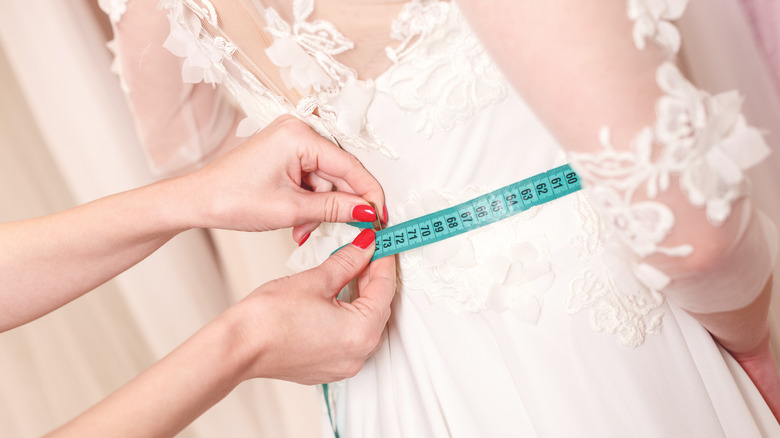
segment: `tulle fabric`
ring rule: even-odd
[[[770,72],[776,88],[780,93],[780,4],[772,0],[740,0],[750,24],[752,32],[761,51],[766,61],[770,68]]]
[[[239,113],[224,90],[206,82],[187,77],[186,59],[171,55],[170,49],[181,50],[174,42],[168,18],[157,11],[157,1],[138,0],[116,6],[113,13],[114,39],[109,47],[115,52],[114,70],[120,75],[122,87],[134,112],[137,131],[151,170],[160,175],[172,175],[196,168],[222,150],[226,150],[238,143],[234,134]],[[207,58],[202,63],[211,63]]]
[[[675,60],[676,51],[687,44],[674,24],[689,2],[677,0],[628,0],[628,14],[618,22],[637,52],[616,67],[657,61],[640,76],[625,75],[610,83],[596,81],[576,84],[603,104],[595,107],[586,99],[559,102],[560,111],[542,124],[536,111],[562,97],[550,92],[539,101],[517,97],[453,3],[429,0],[351,6],[348,14],[325,0],[288,2],[165,0],[155,12],[150,0],[131,0],[115,21],[118,60],[151,162],[166,174],[197,166],[285,112],[296,115],[358,157],[386,188],[393,223],[461,201],[465,194],[492,189],[561,163],[567,153],[585,178],[589,196],[577,196],[494,229],[409,253],[400,258],[401,288],[384,344],[359,375],[335,389],[337,422],[356,435],[464,434],[524,432],[558,437],[576,433],[576,424],[586,424],[606,434],[620,434],[637,427],[614,419],[628,417],[659,437],[705,429],[716,437],[739,429],[773,431],[760,397],[709,336],[676,306],[703,313],[735,309],[752,301],[764,285],[774,264],[773,227],[751,203],[747,175],[768,153],[762,134],[744,120],[740,96],[722,89],[710,94],[691,83]],[[301,268],[322,261],[331,246],[350,239],[349,230],[324,228],[294,255]],[[539,408],[568,393],[566,388],[578,388],[561,410],[575,420],[570,428]],[[622,382],[633,385],[630,391],[599,389],[614,374],[591,357],[599,357],[625,371]],[[693,404],[708,406],[681,423],[668,423],[674,409]],[[687,396],[667,405],[664,397],[685,383]],[[592,401],[608,410],[573,412]],[[359,26],[353,17],[376,21],[375,26]],[[558,356],[545,356],[548,345],[559,347]],[[378,36],[359,32],[365,28],[382,29]],[[581,365],[576,370],[556,368],[560,363]],[[707,359],[714,359],[717,371],[707,370]],[[659,387],[656,399],[643,395]],[[541,74],[529,67],[526,78]]]

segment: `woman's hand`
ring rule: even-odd
[[[50,435],[56,437],[110,436],[115,437],[135,436],[158,437],[172,436],[225,396],[242,381],[257,377],[279,378],[306,384],[329,382],[354,375],[380,343],[381,335],[388,320],[396,283],[394,258],[388,257],[376,261],[366,268],[373,254],[374,230],[363,230],[353,243],[339,250],[320,266],[293,276],[269,282],[229,309],[160,361],[106,399]],[[351,303],[339,302],[335,297],[342,287],[358,275],[359,297]]]
[[[393,257],[386,257],[368,264],[374,251],[375,231],[368,229],[362,231],[353,242],[335,253],[321,265],[310,270],[264,284],[231,309],[238,335],[252,358],[245,378],[268,377],[308,384],[329,382],[353,376],[379,344],[381,334],[390,315],[390,306],[396,286],[395,261]],[[357,275],[358,298],[349,303],[337,300],[336,296],[343,287]]]
[[[356,158],[322,137],[301,121],[291,116],[282,116],[237,148],[204,168],[179,178],[184,208],[190,208],[189,215],[193,227],[232,229],[242,231],[262,231],[295,226],[293,235],[298,242],[322,222],[373,221],[377,212],[365,201],[371,201],[380,209],[384,207],[384,194],[379,184]]]
[[[36,318],[72,300],[115,276],[149,255],[177,234],[193,227],[209,227],[248,231],[259,231],[295,226],[293,236],[299,242],[322,221],[373,221],[377,213],[366,202],[371,201],[384,208],[384,195],[378,183],[354,157],[321,137],[300,121],[288,116],[280,118],[237,148],[204,168],[189,174],[107,197],[52,215],[0,225],[0,303],[0,331],[12,328]]]

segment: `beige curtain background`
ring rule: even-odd
[[[160,358],[231,303],[269,279],[288,273],[279,254],[288,251],[293,245],[288,232],[261,234],[198,231],[185,233],[127,273],[64,308],[23,327],[0,335],[0,437],[36,437],[79,414]],[[110,56],[105,46],[107,28],[94,11],[92,0],[1,0],[0,9],[0,222],[46,214],[153,181],[136,141],[132,120],[115,77],[109,72]],[[691,7],[710,9],[696,14],[705,20],[683,22],[689,65],[705,67],[691,72],[711,90],[738,88],[747,94],[748,112],[754,122],[770,131],[780,131],[780,111],[775,97],[768,94],[757,53],[748,53],[736,64],[729,56],[743,52],[748,37],[731,0],[695,0]],[[283,382],[260,380],[246,383],[183,432],[182,437],[315,437],[320,435],[320,409],[313,389]],[[780,225],[780,207],[773,188],[778,186],[780,154],[776,154],[755,176],[764,190],[758,200]],[[732,42],[713,52],[708,37]],[[774,346],[780,345],[780,326],[775,327]],[[769,136],[774,148],[780,150],[777,134]],[[775,299],[773,314],[780,314],[780,303]],[[758,73],[746,81],[745,70]]]
[[[213,234],[200,230],[182,234],[152,256],[113,281],[73,303],[30,324],[0,335],[0,437],[38,437],[94,404],[174,348],[231,303],[269,279],[287,273],[278,254],[293,245],[289,232],[261,235],[222,232]],[[109,72],[110,56],[105,46],[105,29],[89,0],[2,0],[0,8],[0,220],[8,221],[46,214],[153,181],[136,141],[132,120],[115,76]],[[284,382],[258,380],[242,384],[236,391],[180,434],[185,437],[308,437],[320,435],[320,412],[314,389]]]

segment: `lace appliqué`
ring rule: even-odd
[[[613,147],[609,128],[603,128],[599,138],[604,150],[594,154],[571,153],[572,162],[588,185],[588,197],[598,209],[605,224],[621,245],[613,239],[602,240],[609,248],[599,257],[600,263],[586,267],[574,283],[567,310],[573,313],[587,307],[592,309],[593,322],[597,329],[617,332],[624,344],[636,346],[642,343],[644,334],[656,331],[661,319],[651,319],[646,326],[637,325],[638,315],[644,315],[662,303],[661,292],[672,280],[664,273],[641,260],[647,256],[658,253],[673,257],[686,257],[694,251],[691,245],[661,246],[674,225],[675,217],[671,208],[655,199],[676,181],[687,200],[694,206],[703,207],[710,223],[718,227],[730,215],[733,202],[746,194],[747,184],[743,172],[765,158],[770,152],[759,131],[747,125],[741,113],[741,99],[735,91],[711,95],[698,89],[687,81],[672,62],[665,62],[657,69],[656,80],[664,95],[656,102],[656,122],[641,130],[634,138],[628,149]],[[681,16],[688,1],[658,0],[629,0],[629,16],[635,20],[634,36],[638,49],[644,48],[644,38],[653,37],[672,56],[680,44],[676,28],[666,21]],[[581,258],[595,255],[591,244],[582,244]],[[586,225],[596,219],[589,209],[583,209]],[[634,274],[613,278],[608,272],[625,272]],[[598,231],[601,226],[590,225]]]
[[[664,94],[656,104],[657,119],[654,125],[643,129],[633,139],[629,149],[618,150],[612,145],[609,128],[603,128],[600,137],[603,151],[596,154],[572,154],[572,160],[590,186],[589,195],[621,241],[640,259],[655,253],[676,257],[689,256],[693,250],[692,246],[663,247],[659,245],[667,236],[674,224],[674,214],[668,206],[653,199],[668,190],[674,177],[692,205],[705,208],[707,218],[714,225],[720,225],[730,215],[733,202],[747,193],[744,171],[762,161],[770,152],[759,131],[747,125],[741,111],[741,99],[735,91],[711,95],[689,83],[672,62],[665,62],[657,69],[656,80]],[[639,49],[644,49],[644,38],[651,37],[664,47],[669,57],[680,48],[678,30],[667,21],[679,17],[685,10],[688,0],[629,0],[628,14],[635,22],[635,43]],[[651,288],[662,289],[671,281],[666,275],[648,264],[639,263],[633,270],[639,279]],[[647,199],[634,202],[635,198]]]
[[[98,6],[103,12],[107,14],[112,25],[114,25],[120,21],[123,14],[126,12],[128,0],[98,0]],[[123,70],[120,63],[120,50],[116,40],[112,39],[106,45],[113,57],[110,69],[112,73],[116,74],[120,82],[120,87],[124,93],[129,93],[129,87],[123,74]]]
[[[575,203],[583,228],[583,233],[572,242],[577,249],[579,258],[584,266],[581,272],[571,281],[571,291],[566,300],[565,312],[572,314],[589,309],[591,325],[595,330],[615,334],[623,345],[637,347],[644,343],[646,336],[660,332],[664,312],[656,310],[665,302],[662,294],[639,283],[631,275],[624,275],[624,278],[615,278],[616,273],[630,272],[628,261],[617,252],[606,249],[604,245],[610,240],[604,231],[599,216],[589,203],[586,198],[576,194]]]
[[[679,31],[671,22],[680,18],[687,7],[688,0],[628,0],[628,16],[634,22],[633,33],[634,43],[638,49],[643,50],[646,46],[646,39],[652,39],[669,53],[677,53],[680,47],[681,39]]]
[[[507,88],[504,78],[472,33],[457,7],[452,3],[427,0],[417,0],[407,4],[394,24],[392,37],[402,42],[397,49],[387,49],[388,57],[396,63],[377,79],[377,89],[392,96],[399,106],[407,112],[420,115],[421,121],[416,128],[429,137],[436,131],[448,131],[458,124],[469,120],[476,112],[506,98]]]
[[[128,0],[98,0],[98,5],[101,10],[109,16],[111,23],[118,23],[120,20],[122,15],[126,12],[127,4]]]
[[[184,59],[182,70],[182,77],[185,83],[195,83],[204,82],[212,84],[223,83],[227,73],[223,60],[230,60],[234,50],[224,44],[224,38],[218,39],[204,35],[202,28],[201,16],[195,13],[184,13],[182,2],[167,2],[166,7],[170,10],[168,15],[171,31],[163,46],[172,53]]]
[[[266,29],[274,38],[274,42],[266,51],[271,61],[281,68],[283,78],[290,88],[297,88],[304,96],[313,88],[317,93],[326,90],[331,84],[331,80],[335,81],[338,88],[343,88],[350,79],[355,77],[355,72],[335,60],[334,56],[353,48],[354,43],[342,35],[332,23],[322,20],[306,21],[314,9],[314,0],[294,0],[293,5],[294,22],[292,26],[285,22],[273,8],[266,9],[265,17],[268,25]]]
[[[679,185],[692,205],[704,207],[709,221],[718,226],[730,215],[732,202],[745,194],[744,171],[764,159],[770,153],[760,133],[754,128],[748,126],[740,112],[741,100],[734,91],[713,96],[696,88],[686,80],[673,64],[666,63],[658,69],[658,84],[665,94],[657,103],[657,120],[654,126],[643,129],[633,140],[630,150],[618,151],[612,146],[608,128],[603,128],[601,140],[604,150],[597,154],[572,154],[573,161],[585,180],[592,184],[591,198],[599,207],[606,220],[614,227],[616,234],[637,256],[644,257],[656,253],[680,257],[688,256],[694,249],[687,244],[671,248],[658,245],[668,234],[674,223],[674,214],[668,206],[653,200],[660,193],[669,189],[673,177],[678,177]],[[647,201],[633,202],[639,190]]]
[[[310,116],[316,108],[323,125],[328,132],[342,144],[365,150],[376,150],[391,159],[398,159],[397,154],[375,135],[373,130],[366,120],[366,114],[375,92],[374,81],[359,81],[354,70],[336,61],[335,56],[353,48],[355,44],[340,33],[332,23],[323,20],[307,21],[314,8],[314,0],[295,0],[293,4],[294,23],[291,25],[284,21],[272,7],[265,10],[265,18],[268,24],[266,29],[274,38],[274,43],[265,51],[271,61],[279,67],[283,80],[288,87],[296,89],[305,96],[298,104],[299,116]]]
[[[444,305],[448,311],[458,314],[465,312],[477,312],[487,310],[510,310],[520,319],[529,323],[535,323],[539,317],[545,292],[551,287],[556,275],[552,268],[548,244],[543,236],[530,233],[524,235],[522,231],[530,229],[519,224],[536,216],[544,207],[537,208],[468,233],[399,254],[400,274],[399,280],[407,290],[425,294],[431,303]],[[471,187],[457,194],[428,191],[422,194],[412,193],[402,205],[397,207],[394,217],[401,221],[420,216],[431,211],[446,208],[477,196],[486,191]]]

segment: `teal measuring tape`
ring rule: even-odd
[[[539,205],[575,192],[581,189],[580,178],[570,165],[566,164],[491,192],[457,205],[377,231],[375,241],[375,252],[371,261],[446,239],[492,223]],[[373,224],[368,221],[350,224],[362,228],[372,228]]]
[[[579,176],[567,163],[566,164],[547,171],[457,205],[377,231],[375,241],[375,252],[371,261],[443,240],[492,223],[537,206],[580,190],[582,185]],[[340,437],[331,414],[328,384],[322,384],[329,418],[335,437]],[[358,222],[349,224],[362,228],[373,228],[373,222]]]

